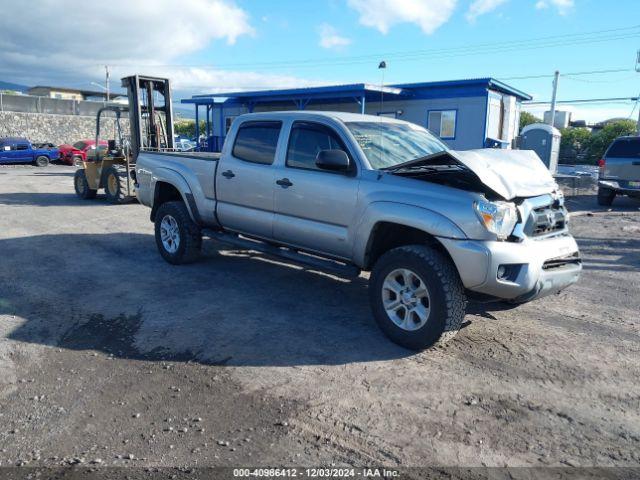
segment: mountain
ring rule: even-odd
[[[26,92],[26,90],[31,87],[23,85],[8,82],[0,81],[0,90],[10,90],[22,92]]]

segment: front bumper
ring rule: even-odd
[[[577,281],[582,268],[577,244],[571,235],[565,234],[552,237],[533,239],[527,238],[521,242],[511,242],[440,239],[455,263],[463,284],[468,290],[492,297],[523,302],[559,292]],[[498,270],[501,266],[506,268],[507,274],[499,278]]]

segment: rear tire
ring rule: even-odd
[[[465,315],[466,299],[464,288],[454,265],[441,253],[424,245],[411,245],[393,249],[383,255],[376,263],[371,274],[369,289],[371,306],[378,325],[389,338],[398,345],[413,350],[423,350],[438,344],[443,344],[455,336],[461,326]]]
[[[611,206],[616,195],[616,191],[608,188],[600,187],[599,186],[597,196],[597,201],[598,205],[603,206]]]
[[[74,175],[74,186],[77,196],[81,198],[86,200],[95,198],[98,190],[90,189],[89,187],[85,171],[84,169],[77,169]]]
[[[38,156],[35,161],[35,165],[38,167],[47,167],[49,164],[49,158],[45,156]]]
[[[170,201],[162,204],[158,209],[155,216],[155,237],[157,246],[161,255],[167,262],[175,265],[191,263],[197,260],[200,256],[202,244],[202,235],[200,227],[192,220],[185,204],[180,201]]]
[[[104,186],[106,196],[109,202],[116,204],[121,204],[128,203],[134,200],[135,197],[127,195],[127,191],[128,173],[125,167],[120,165],[112,165],[105,170],[104,175]]]

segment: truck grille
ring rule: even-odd
[[[558,195],[554,193],[526,199],[518,206],[520,221],[516,226],[512,234],[512,238],[517,241],[521,241],[528,237],[531,238],[542,238],[550,236],[562,235],[567,231],[568,221],[568,213],[564,205],[564,199],[562,195]]]
[[[551,234],[565,230],[567,222],[567,213],[565,208],[557,204],[553,204],[532,209],[524,229],[526,236],[535,237]]]

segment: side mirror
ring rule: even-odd
[[[350,168],[350,161],[348,155],[342,150],[321,150],[317,155],[315,163],[320,169],[334,171],[348,171]]]

